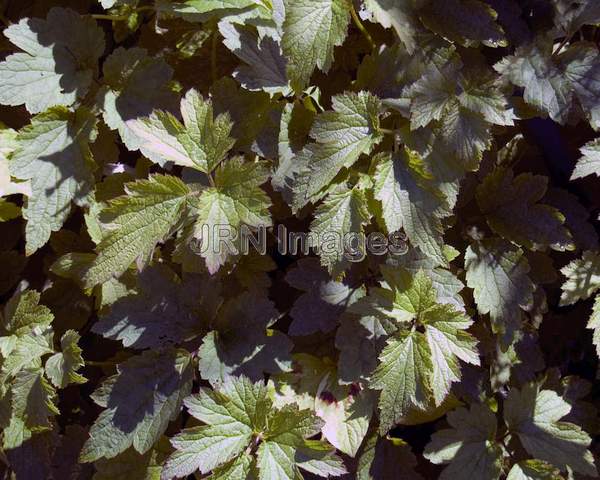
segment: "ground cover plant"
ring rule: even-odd
[[[0,470],[2,479],[168,480],[177,478],[231,480],[358,479],[547,480],[596,478],[599,449],[600,259],[598,220],[600,205],[600,1],[587,0],[1,0],[0,81]]]

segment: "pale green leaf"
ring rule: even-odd
[[[571,411],[571,406],[553,391],[549,390],[542,390],[534,383],[529,383],[520,390],[513,388],[510,392],[504,406],[504,417],[510,432],[517,435],[523,446],[533,457],[559,467],[562,471],[566,471],[567,466],[577,472],[594,477],[598,476],[593,456],[588,449],[591,442],[590,436],[577,425],[559,420]]]
[[[579,159],[571,176],[571,180],[582,178],[594,174],[600,178],[600,140],[596,138],[596,140],[589,142],[580,149],[583,156]]]
[[[364,228],[368,223],[371,217],[368,207],[365,192],[358,185],[353,188],[340,187],[329,194],[324,201],[315,211],[315,217],[310,226],[310,233],[313,239],[312,246],[317,248],[322,264],[329,270],[334,278],[338,276],[348,266],[351,261],[361,260],[365,256],[366,246],[359,235],[364,234]]]
[[[449,214],[444,197],[437,189],[430,176],[425,172],[422,160],[417,153],[407,149],[396,155],[382,154],[378,156],[374,177],[374,196],[382,204],[382,216],[387,230],[391,233],[403,228],[412,244],[417,246],[429,257],[436,261],[440,265],[445,265],[447,261],[443,252],[443,227],[441,219]]]
[[[511,169],[504,168],[497,168],[478,185],[476,193],[477,202],[489,225],[496,233],[508,240],[533,250],[543,250],[550,248],[559,251],[571,250],[575,248],[570,233],[564,226],[565,217],[555,208],[545,204],[539,203],[546,192],[548,181],[547,177],[527,173],[523,173],[515,177]]]
[[[560,302],[561,305],[570,305],[575,303],[580,300],[584,300],[590,297],[600,289],[600,253],[593,251],[585,251],[580,259],[574,260],[560,270],[567,279],[561,287],[562,291]]]
[[[31,181],[32,195],[27,198],[23,211],[23,217],[27,220],[26,231],[26,253],[31,255],[45,244],[52,233],[61,229],[71,210],[71,202],[81,205],[85,204],[94,180],[93,173],[95,167],[89,144],[96,136],[96,119],[89,110],[82,108],[72,112],[63,107],[55,107],[32,118],[31,123],[20,131],[17,137],[18,146],[12,157],[10,164],[11,175],[17,178]]]
[[[237,255],[241,247],[240,243],[243,226],[255,229],[272,225],[268,208],[272,205],[270,199],[260,186],[268,180],[269,174],[264,162],[247,163],[239,156],[222,163],[215,172],[214,185],[202,191],[201,195],[190,200],[197,215],[192,235],[196,242],[200,244],[199,254],[205,259],[210,274],[216,272],[227,260],[232,255]]]
[[[119,46],[103,63],[104,85],[97,94],[98,102],[102,107],[104,120],[111,129],[118,131],[125,146],[130,150],[138,150],[146,144],[137,136],[133,127],[140,117],[147,117],[155,110],[171,110],[176,103],[176,96],[168,89],[167,85],[172,76],[172,70],[163,59],[150,57],[145,49],[137,48],[125,49]]]
[[[495,416],[486,404],[472,404],[469,410],[461,408],[448,413],[447,420],[451,428],[439,431],[433,434],[431,442],[425,448],[424,456],[434,464],[449,464],[440,475],[440,480],[467,480],[476,479],[498,480],[502,471],[502,464],[503,450],[496,440],[497,422]]]
[[[105,282],[124,273],[138,257],[144,261],[151,257],[156,244],[166,239],[174,226],[178,223],[190,191],[186,185],[177,177],[157,174],[148,179],[126,184],[126,195],[111,200],[101,213],[101,220],[105,229],[102,240],[97,248],[98,255],[84,276],[84,283],[88,288]]]
[[[94,401],[105,408],[90,429],[90,436],[83,448],[79,459],[84,462],[90,462],[103,458],[113,458],[132,446],[139,453],[143,454],[150,450],[154,444],[165,431],[169,423],[179,415],[183,400],[191,392],[193,375],[190,353],[181,350],[149,350],[120,364],[116,375],[108,378],[94,394]]]
[[[342,44],[346,38],[348,25],[350,18],[349,7],[346,0],[285,0],[285,19],[283,27],[282,49],[289,61],[288,74],[294,88],[300,92],[308,84],[315,67],[327,74],[333,62],[334,48]]]
[[[212,102],[203,98],[197,91],[192,89],[188,91],[181,103],[181,113],[183,120],[183,124],[169,112],[159,110],[155,112],[147,119],[139,119],[131,123],[130,128],[136,137],[136,141],[142,153],[152,160],[162,165],[169,161],[178,165],[194,168],[209,174],[225,157],[234,144],[234,140],[229,136],[233,125],[228,114],[221,114],[214,118]]]
[[[70,384],[78,384],[85,383],[87,380],[81,375],[77,371],[85,365],[82,355],[82,351],[78,344],[80,336],[75,330],[69,330],[61,337],[61,352],[54,354],[46,361],[45,368],[46,374],[56,388],[64,388]]]
[[[343,168],[350,168],[359,158],[361,154],[368,154],[383,139],[379,129],[380,100],[365,91],[357,93],[346,93],[332,97],[333,111],[328,111],[318,115],[312,127],[310,135],[317,141],[308,145],[297,155],[295,160],[302,167],[294,181],[294,195],[293,208],[298,209],[318,198],[320,194]]]
[[[9,56],[0,65],[0,83],[3,87],[0,93],[0,103],[14,106],[24,104],[30,113],[39,113],[52,106],[61,105],[68,106],[85,96],[97,71],[97,64],[105,49],[104,33],[91,17],[82,17],[73,10],[56,7],[50,10],[46,20],[24,18],[17,24],[12,25],[5,29],[4,33],[11,42],[23,51]]]
[[[522,250],[501,239],[491,238],[470,245],[465,252],[465,264],[467,285],[474,290],[474,296],[478,311],[481,315],[489,314],[495,331],[508,334],[519,328],[521,324],[521,310],[533,304],[533,294],[535,287],[529,277],[530,267],[527,259]]]

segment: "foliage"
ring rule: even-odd
[[[222,480],[397,479],[581,479],[597,477],[600,332],[600,249],[598,237],[600,154],[600,1],[588,0],[37,0],[0,3],[3,38],[0,72],[0,402],[2,479],[163,480],[182,478]]]

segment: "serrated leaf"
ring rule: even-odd
[[[13,44],[24,51],[10,55],[4,62],[0,63],[0,83],[4,86],[0,92],[0,103],[14,106],[24,104],[29,112],[35,114],[57,105],[69,106],[86,94],[97,71],[97,63],[105,48],[104,33],[96,24],[95,20],[81,16],[73,10],[55,7],[50,10],[46,20],[24,18],[20,22],[5,29],[4,33]]]
[[[26,428],[33,431],[47,429],[51,428],[50,418],[60,413],[55,405],[56,394],[54,389],[44,376],[44,370],[40,368],[26,368],[16,374],[11,390],[12,394],[12,415],[17,418],[23,421]]]
[[[171,110],[176,103],[176,96],[167,88],[167,84],[172,78],[172,69],[163,59],[150,57],[145,49],[137,48],[125,49],[120,46],[107,58],[103,65],[104,85],[97,94],[98,102],[102,107],[104,120],[111,129],[118,131],[123,142],[130,151],[141,149],[146,154],[145,145],[137,135],[133,127],[140,117],[149,116],[155,110]]]
[[[299,260],[297,268],[289,271],[286,276],[286,281],[293,287],[305,292],[296,301],[289,314],[293,320],[288,329],[289,335],[308,335],[318,332],[329,332],[335,328],[337,318],[347,307],[364,294],[364,288],[353,288],[341,282],[330,280],[329,276],[316,259],[308,258]]]
[[[472,404],[469,410],[460,408],[449,413],[447,417],[448,422],[452,428],[439,431],[434,434],[430,443],[426,446],[424,456],[434,464],[449,464],[440,475],[440,480],[482,478],[493,480],[500,478],[502,470],[502,462],[503,450],[496,440],[497,422],[495,416],[485,404]]]
[[[318,416],[324,420],[322,431],[325,438],[336,448],[346,454],[354,457],[367,433],[374,407],[374,396],[372,391],[361,388],[356,384],[340,386],[335,366],[326,359],[322,360],[314,356],[303,354],[296,354],[294,358],[293,370],[288,373],[284,373],[271,377],[275,392],[275,405],[297,404],[300,409],[308,408],[313,409]]]
[[[582,178],[594,174],[600,178],[600,139],[596,139],[596,140],[589,142],[583,146],[580,150],[583,156],[578,161],[571,176],[571,180]]]
[[[143,454],[150,450],[166,429],[169,423],[179,415],[183,400],[191,391],[193,374],[190,355],[186,351],[169,349],[147,351],[120,364],[116,375],[109,377],[95,393],[94,398],[97,404],[105,408],[90,429],[90,436],[83,448],[79,459],[84,462],[90,462],[103,458],[111,458],[123,452],[131,446],[139,453]]]
[[[61,337],[61,352],[55,354],[48,358],[45,365],[45,371],[47,376],[55,387],[60,388],[64,388],[70,384],[78,384],[85,383],[87,380],[81,375],[77,371],[85,365],[82,355],[82,351],[78,344],[80,336],[75,330],[69,330]]]
[[[364,235],[364,228],[368,223],[371,217],[368,207],[365,192],[358,185],[350,189],[343,187],[337,188],[327,196],[323,203],[315,211],[315,217],[310,226],[310,233],[314,239],[312,246],[317,248],[322,264],[326,267],[335,279],[353,260],[360,260],[367,248],[359,235]]]
[[[101,317],[99,321],[92,326],[92,331],[105,337],[121,341],[125,347],[131,347],[139,349],[163,347],[174,344],[179,344],[186,340],[196,337],[204,330],[206,322],[213,316],[221,301],[219,291],[202,278],[194,276],[182,281],[169,269],[163,265],[157,265],[143,270],[138,276],[138,290],[136,294],[124,296],[112,304],[109,312]]]
[[[223,306],[214,322],[214,329],[206,335],[198,352],[201,377],[215,384],[221,383],[231,377],[244,375],[254,381],[261,379],[265,372],[273,374],[291,369],[290,351],[293,345],[286,335],[270,328],[279,318],[279,314],[272,303],[266,299],[253,298],[247,292],[230,300]]]
[[[400,439],[389,437],[380,439],[376,433],[367,438],[363,445],[361,454],[358,460],[356,480],[421,480],[424,478],[414,471],[417,461],[416,456],[412,452],[409,444]]]
[[[205,258],[207,267],[210,273],[216,273],[231,255],[237,255],[241,247],[242,231],[243,226],[255,229],[264,228],[271,225],[269,210],[271,203],[269,198],[260,186],[268,180],[269,175],[265,162],[245,163],[241,157],[236,157],[221,164],[215,173],[214,185],[203,190],[201,195],[190,200],[196,211],[196,221],[191,235],[200,245],[200,255]]]
[[[213,106],[211,100],[205,100],[200,93],[193,89],[187,92],[186,96],[182,99],[180,108],[183,124],[173,115],[167,111],[157,110],[149,118],[133,121],[130,126],[142,153],[152,160],[162,165],[171,161],[177,165],[194,168],[205,173],[210,173],[225,157],[234,144],[234,140],[229,136],[233,125],[228,114],[213,115]]]
[[[286,96],[291,92],[286,73],[287,61],[283,56],[279,42],[274,38],[267,36],[260,38],[258,34],[250,28],[224,22],[219,22],[219,32],[224,36],[224,44],[241,60],[247,64],[237,68],[233,75],[243,87],[249,90],[262,90],[272,95],[279,93]]]
[[[433,259],[440,265],[445,265],[447,261],[443,252],[443,227],[441,219],[449,214],[446,203],[443,196],[438,190],[425,172],[422,160],[416,152],[406,149],[397,155],[382,154],[377,157],[374,178],[374,197],[382,203],[382,216],[387,230],[391,233],[403,228],[412,244],[419,247],[425,254]]]
[[[368,154],[383,139],[379,129],[379,113],[381,106],[379,99],[365,91],[357,93],[346,93],[332,97],[333,111],[324,112],[317,116],[311,130],[310,136],[317,141],[308,145],[295,157],[300,166],[299,172],[294,181],[294,193],[293,208],[298,209],[318,198],[320,194],[343,168],[349,168],[357,161],[361,154]]]
[[[470,245],[467,249],[465,255],[465,264],[467,285],[474,290],[474,296],[478,311],[481,315],[489,314],[495,331],[509,336],[521,326],[521,310],[533,304],[533,294],[535,287],[529,276],[530,266],[522,250],[501,239],[492,238]]]
[[[567,466],[577,472],[594,477],[598,476],[593,457],[588,448],[591,442],[591,437],[577,425],[559,420],[571,411],[570,405],[553,391],[549,390],[541,390],[534,382],[526,385],[520,390],[515,388],[511,390],[505,403],[504,417],[510,432],[517,435],[527,452],[536,458],[550,463],[565,471]]]
[[[432,282],[422,270],[412,277],[405,271],[387,268],[383,270],[385,281],[380,289],[374,289],[372,294],[352,305],[351,312],[387,318],[397,324],[397,331],[391,335],[379,357],[380,362],[373,374],[370,386],[381,391],[379,404],[380,414],[380,430],[383,434],[405,417],[411,409],[425,410],[432,399],[435,406],[440,406],[449,394],[451,384],[460,379],[459,360],[476,365],[480,363],[475,339],[466,331],[473,322],[450,304],[436,304],[437,292],[433,289]]]
[[[486,177],[477,188],[476,197],[480,208],[492,230],[506,239],[533,250],[542,250],[549,248],[559,251],[571,250],[575,248],[570,234],[563,224],[565,220],[564,216],[555,208],[545,204],[539,203],[546,192],[548,181],[547,177],[525,173],[519,175],[515,177],[511,169],[498,168]]]
[[[147,179],[126,184],[126,195],[111,200],[101,213],[101,219],[105,229],[102,240],[97,248],[98,255],[84,276],[84,285],[89,288],[119,276],[127,270],[132,262],[138,258],[145,260],[151,257],[157,243],[165,240],[179,220],[190,192],[189,188],[177,177],[157,174]]]
[[[470,47],[480,44],[491,47],[504,47],[508,45],[502,29],[496,22],[497,12],[483,1],[475,0],[452,0],[441,2],[429,0],[424,8],[419,9],[420,19],[427,27],[451,41]]]
[[[329,70],[333,61],[334,48],[342,44],[346,37],[350,14],[346,0],[284,0],[285,8],[285,20],[283,26],[282,49],[289,61],[288,74],[294,89],[300,91],[307,85],[316,66],[326,74]]]
[[[560,305],[570,305],[580,300],[586,299],[592,296],[600,287],[600,253],[593,251],[585,251],[580,259],[574,260],[560,270],[567,279],[561,287],[562,291]]]
[[[563,478],[559,473],[559,471],[548,463],[537,460],[526,460],[515,464],[510,470],[507,476],[507,480],[562,480]]]
[[[89,145],[96,137],[96,119],[89,110],[82,108],[72,112],[63,107],[55,107],[32,118],[31,123],[20,131],[17,137],[18,146],[12,157],[10,164],[11,175],[17,178],[31,181],[32,195],[26,199],[23,216],[27,221],[26,232],[26,254],[31,255],[47,242],[51,233],[61,229],[71,210],[71,201],[81,206],[87,202],[86,198],[93,184],[93,173],[95,166]]]
[[[191,415],[207,425],[184,430],[171,440],[177,451],[168,459],[161,478],[184,477],[198,470],[203,473],[213,472],[215,478],[232,479],[245,478],[251,464],[258,467],[257,477],[261,480],[299,480],[303,478],[297,467],[307,466],[312,471],[312,465],[308,463],[310,458],[336,458],[319,442],[304,440],[320,431],[321,423],[309,410],[300,410],[290,405],[281,409],[273,408],[268,392],[262,381],[254,384],[245,377],[228,379],[217,391],[205,389],[185,401]],[[322,461],[319,466],[326,467]]]

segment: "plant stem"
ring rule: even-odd
[[[573,38],[574,34],[575,33],[570,33],[572,34],[567,35],[559,45],[557,49],[552,55],[552,57],[554,57],[558,55],[566,44]]]
[[[103,367],[106,366],[115,367],[117,364],[113,362],[107,361],[94,361],[86,360],[85,364],[91,366]]]
[[[391,129],[380,128],[378,129],[382,134],[391,135],[395,135],[396,133],[396,131]]]
[[[376,46],[371,36],[360,19],[357,13],[351,0],[349,1],[350,7],[350,12],[353,20],[355,24],[360,31],[368,42],[370,46],[371,50],[374,50]]]
[[[90,17],[96,20],[119,21],[125,21],[129,18],[128,17],[127,15],[118,15],[98,14],[91,14]]]

